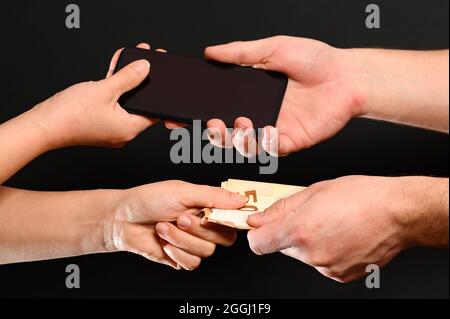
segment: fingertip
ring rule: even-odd
[[[238,193],[231,193],[232,202],[236,204],[237,205],[242,205],[238,207],[241,207],[248,203],[249,199],[247,196],[242,195]]]
[[[137,47],[138,48],[149,50],[151,49],[151,48],[150,44],[143,42],[142,42],[138,44]]]
[[[238,152],[243,156],[248,158],[252,158],[256,156],[260,151],[255,131],[253,127],[253,123],[249,119],[245,118],[238,118],[235,123],[235,128],[233,132],[232,143]]]
[[[182,215],[184,216],[180,216],[177,220],[177,226],[181,229],[185,230],[189,229],[189,228],[192,224],[192,222],[188,215]]]
[[[204,218],[201,218],[200,223],[201,226],[205,227],[209,227],[214,223],[209,222],[207,218],[206,217],[202,217]],[[216,225],[218,224],[213,224]]]
[[[251,215],[247,218],[247,222],[249,225],[250,226],[254,228],[258,228],[261,227],[262,223],[262,221],[263,213],[258,213]]]
[[[159,236],[163,237],[164,238],[168,235],[169,231],[169,228],[167,224],[165,223],[158,223],[156,226],[156,230]]]
[[[301,150],[305,148],[300,146],[297,146],[296,144],[291,138],[285,135],[280,135],[278,139],[278,156],[281,157],[285,157],[294,152],[300,151]]]
[[[172,130],[176,129],[183,128],[187,125],[186,124],[170,121],[165,121],[164,124],[167,129]]]
[[[207,122],[207,128],[215,128],[219,130],[222,130],[226,128],[226,126],[224,122],[222,120],[218,119],[212,119]]]
[[[262,254],[261,250],[258,247],[255,243],[256,243],[256,237],[257,231],[255,230],[250,230],[247,234],[247,238],[249,245],[250,250],[257,255],[261,256]]]
[[[216,45],[207,47],[204,52],[204,55],[207,60],[214,60],[221,61],[225,62],[227,59],[227,55],[229,54],[228,45],[226,44],[222,44],[220,45]]]
[[[212,54],[214,49],[214,46],[210,46],[206,48],[205,48],[204,52],[204,56],[207,60],[211,59]]]
[[[138,73],[144,75],[144,74],[148,75],[150,71],[151,65],[149,61],[145,59],[141,59],[133,63],[132,65]]]
[[[227,129],[225,124],[222,120],[218,119],[213,119],[207,122],[208,135],[208,138],[211,144],[218,147],[230,147],[230,145],[231,141],[228,141],[227,133]]]
[[[253,122],[248,118],[244,117],[240,117],[235,120],[235,128],[248,129],[253,128]]]
[[[229,233],[229,237],[227,241],[222,244],[222,246],[226,247],[230,247],[234,245],[236,243],[237,239],[237,231],[230,231]]]
[[[278,129],[272,126],[266,126],[263,131],[263,136],[261,144],[262,148],[271,156],[275,157],[279,157],[279,142]]]

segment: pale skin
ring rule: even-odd
[[[70,192],[38,192],[22,190],[0,186],[0,260],[0,264],[34,261],[106,252],[127,251],[141,255],[147,259],[179,269],[193,270],[199,266],[202,259],[212,255],[217,245],[230,246],[236,239],[235,231],[201,222],[200,211],[206,207],[216,207],[234,209],[242,207],[248,201],[245,197],[231,193],[219,188],[191,184],[179,181],[167,181],[124,190],[101,190]],[[77,145],[120,147],[157,121],[128,113],[116,102],[121,95],[139,85],[151,73],[148,61],[137,61],[113,75],[118,56],[116,52],[106,80],[78,84],[54,96],[22,115],[5,123],[0,126],[0,185],[5,182],[25,165],[40,155],[50,150]],[[179,124],[167,122],[166,126],[173,128]],[[151,49],[147,44],[139,44],[140,48]]]
[[[449,134],[449,50],[423,52],[368,49],[338,49],[315,40],[281,36],[248,42],[238,42],[207,48],[205,54],[208,59],[285,73],[290,79],[276,127],[265,127],[263,141],[255,141],[251,135],[244,138],[237,130],[253,128],[251,118],[237,118],[233,134],[227,134],[224,123],[218,119],[212,120],[207,124],[214,133],[213,144],[229,147],[233,145],[246,156],[254,156],[258,150],[248,146],[258,144],[271,155],[282,156],[308,148],[333,136],[353,118],[362,117],[414,126]],[[264,212],[250,217],[247,223],[256,228],[248,233],[251,250],[260,255],[279,251],[310,265],[326,276],[341,282],[352,281],[365,275],[365,268],[369,263],[383,266],[401,251],[413,246],[448,247],[449,187],[448,178],[414,177],[391,178],[360,176],[350,176],[313,185],[300,193],[280,201]]]

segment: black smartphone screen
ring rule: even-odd
[[[262,128],[268,125],[275,125],[287,85],[287,78],[284,74],[259,70],[253,68],[237,66],[184,57],[136,48],[130,48],[123,51],[119,60],[116,71],[137,60],[146,59],[151,63],[151,75],[139,87],[123,95],[119,102],[127,111],[145,115],[164,120],[171,120],[187,124],[191,124],[193,120],[201,120],[203,125],[210,119],[222,119],[228,127],[233,127],[235,119],[242,116],[250,118],[253,122],[255,128]]]

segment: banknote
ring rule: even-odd
[[[222,183],[221,187],[231,192],[238,193],[247,196],[249,200],[246,206],[239,210],[205,209],[205,218],[210,222],[223,225],[234,228],[244,230],[248,230],[252,228],[247,224],[247,218],[251,215],[263,211],[271,206],[277,201],[283,198],[288,197],[299,192],[303,191],[306,187],[278,184],[242,180],[230,179]]]

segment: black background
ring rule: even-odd
[[[115,49],[145,41],[179,54],[200,57],[205,46],[229,41],[253,39],[281,34],[315,38],[340,47],[377,47],[411,49],[448,48],[448,24],[449,2],[445,0],[425,1],[373,1],[381,6],[382,26],[380,30],[365,29],[365,6],[372,2],[359,0],[249,1],[173,1],[75,1],[81,8],[81,30],[68,30],[65,26],[67,1],[29,1],[1,2],[0,9],[1,50],[0,54],[1,86],[0,123],[18,115],[60,90],[80,81],[99,79],[106,73],[110,57]],[[64,260],[4,266],[0,266],[0,297],[173,298],[292,298],[449,297],[448,250],[412,249],[403,253],[382,270],[381,289],[371,290],[365,288],[364,280],[342,285],[325,278],[304,264],[280,255],[257,257],[249,251],[244,233],[234,248],[221,249],[196,272],[177,272],[130,254],[95,255]],[[302,185],[350,174],[381,175],[429,175],[448,176],[448,135],[366,120],[355,120],[334,138],[314,148],[282,159],[278,173],[273,176],[259,176],[257,165],[192,165],[176,166],[170,162],[169,151],[174,142],[169,142],[169,132],[161,126],[153,127],[121,150],[75,148],[56,151],[45,155],[34,161],[8,182],[9,186],[39,190],[60,190],[110,188],[125,188],[166,179],[183,179],[190,182],[216,185],[230,177]],[[81,290],[70,291],[65,288],[65,266],[76,262],[81,268]]]

